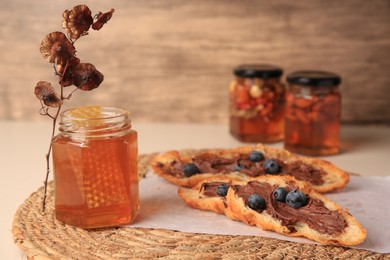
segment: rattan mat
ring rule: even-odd
[[[31,259],[152,259],[156,258],[175,259],[390,259],[390,254],[383,254],[362,250],[333,246],[328,246],[290,242],[256,236],[241,236],[213,235],[190,233],[168,230],[122,227],[91,230],[85,230],[68,226],[57,221],[54,216],[53,191],[53,183],[49,184],[46,214],[42,214],[41,208],[43,192],[43,187],[31,195],[19,208],[15,215],[12,230],[15,242],[27,255]],[[140,175],[144,176],[148,170],[148,164],[155,154],[140,155],[139,164]]]

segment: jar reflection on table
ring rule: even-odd
[[[230,89],[230,133],[239,140],[245,142],[275,142],[283,139],[284,123],[284,98],[285,90],[284,85],[280,82],[280,78],[283,73],[281,68],[270,65],[243,65],[236,68],[234,72],[236,79],[231,82]]]
[[[289,84],[286,97],[285,134],[284,146],[288,151],[312,156],[329,155],[338,153],[340,148],[340,140],[339,136],[340,132],[341,96],[339,90],[339,85],[342,79],[334,73],[319,71],[300,71],[288,75],[287,80]]]
[[[78,118],[73,115],[71,110],[66,111],[61,114],[60,133],[53,141],[53,155],[55,190],[55,214],[57,219],[69,225],[85,228],[92,228],[123,225],[131,223],[137,214],[139,206],[138,183],[138,169],[137,132],[131,129],[128,112],[117,108],[101,107],[102,118]]]

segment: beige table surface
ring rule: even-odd
[[[42,186],[45,172],[45,160],[44,156],[47,150],[50,131],[50,122],[43,121],[35,122],[0,121],[0,200],[1,206],[0,213],[0,259],[26,259],[25,254],[14,244],[11,229],[14,214],[19,206],[30,194]],[[323,158],[348,171],[365,176],[390,175],[390,126],[342,126],[342,134],[343,152],[338,155]],[[223,148],[234,147],[242,144],[229,135],[227,125],[175,124],[150,124],[142,123],[132,125],[139,133],[139,153],[148,153],[175,149],[198,148]],[[277,148],[282,148],[284,144],[280,142],[270,145]]]

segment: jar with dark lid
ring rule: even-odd
[[[245,142],[275,142],[283,139],[284,123],[283,117],[284,113],[284,99],[285,89],[280,80],[283,73],[282,69],[278,67],[270,65],[242,65],[234,69],[235,78],[230,85],[230,133],[239,140]]]
[[[340,146],[339,134],[340,130],[341,100],[341,96],[339,90],[341,79],[338,75],[330,72],[320,71],[298,71],[288,75],[287,80],[289,84],[286,96],[285,133],[284,145],[287,150],[301,154],[314,156],[335,154],[339,152]]]

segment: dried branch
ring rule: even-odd
[[[41,116],[47,116],[52,119],[52,129],[50,141],[46,158],[46,173],[44,183],[44,192],[42,206],[43,212],[45,212],[48,180],[50,173],[50,160],[57,121],[63,104],[65,100],[70,100],[74,92],[79,89],[89,91],[99,86],[105,77],[90,63],[80,63],[80,59],[76,57],[76,50],[74,44],[80,37],[88,35],[89,30],[93,24],[95,30],[100,30],[104,24],[111,19],[114,9],[104,14],[100,12],[93,17],[90,10],[86,5],[79,5],[70,10],[65,10],[62,16],[63,18],[62,25],[68,35],[61,32],[53,32],[47,35],[42,41],[40,47],[40,51],[45,59],[49,62],[53,63],[54,75],[59,76],[60,94],[58,94],[49,82],[45,81],[38,82],[35,88],[34,93],[40,101],[41,105],[39,112]],[[66,96],[64,94],[64,88],[72,85],[77,87],[71,93]],[[49,113],[50,108],[55,108],[57,112],[53,115]]]

